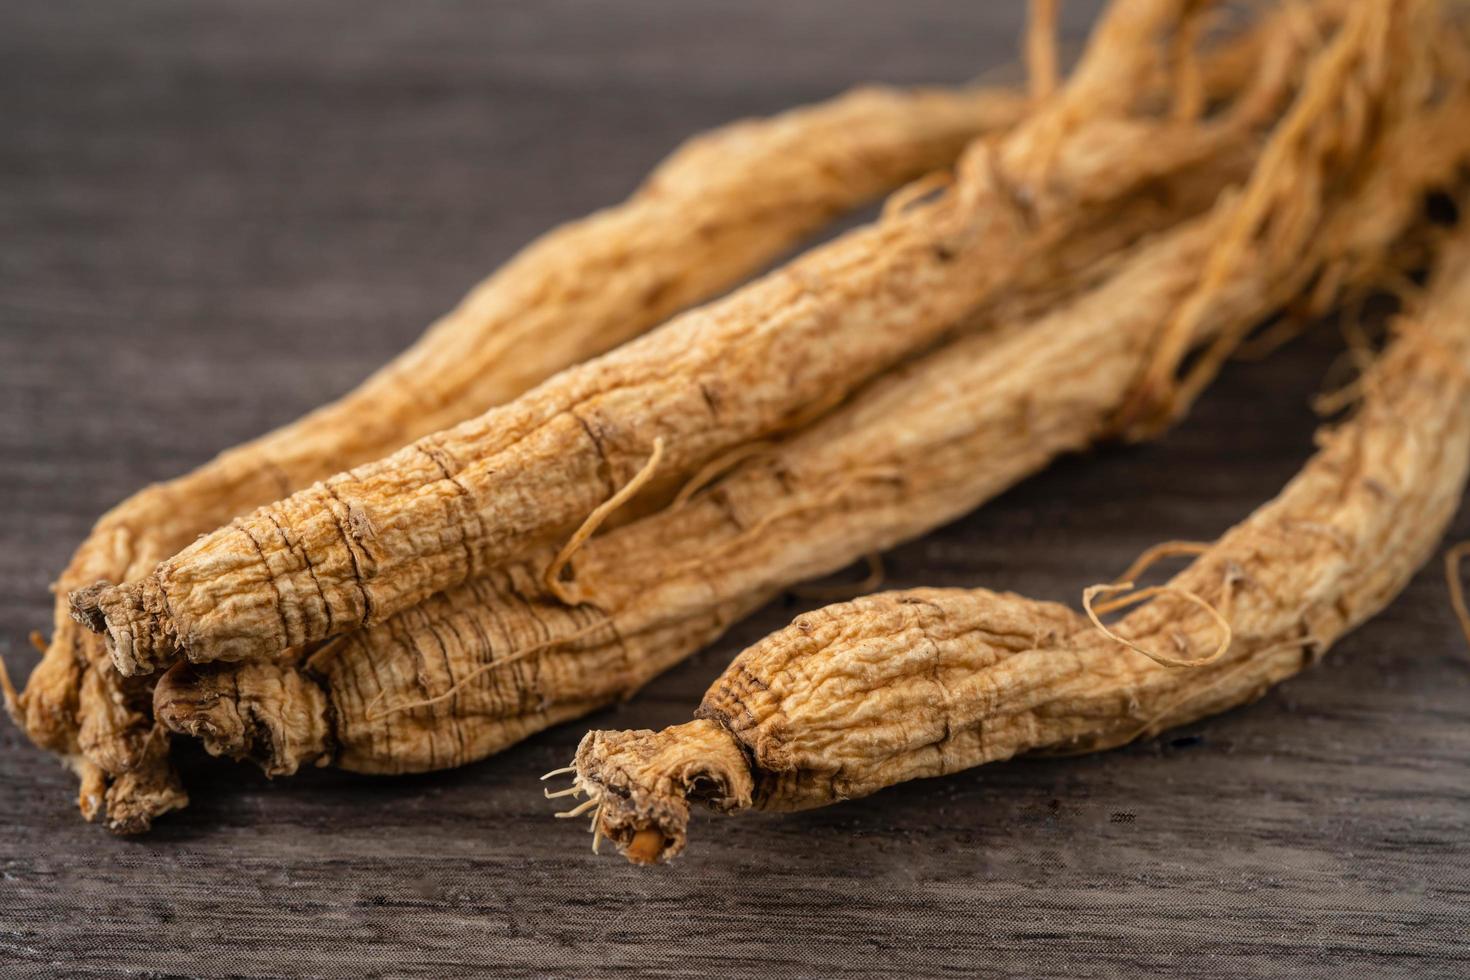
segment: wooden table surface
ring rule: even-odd
[[[1470,968],[1470,665],[1435,562],[1386,613],[1341,643],[1320,666],[1245,708],[1102,756],[999,764],[800,816],[696,817],[689,852],[675,864],[649,872],[589,852],[584,834],[552,819],[535,776],[565,762],[586,726],[657,727],[682,720],[733,652],[792,617],[803,603],[780,600],[619,709],[549,731],[492,760],[457,771],[391,780],[320,771],[271,783],[251,769],[184,752],[192,805],[140,839],[118,839],[76,817],[72,776],[0,722],[0,974],[602,975],[1065,974],[1464,976]],[[19,677],[37,660],[22,637],[50,621],[49,583],[100,511],[146,482],[170,477],[343,391],[410,341],[472,283],[542,229],[618,199],[682,136],[732,118],[820,98],[861,80],[959,81],[1008,61],[1021,23],[1021,4],[754,0],[745,4],[360,2],[36,0],[0,9],[0,473],[0,644]],[[1326,329],[1267,362],[1234,366],[1187,423],[1158,444],[1066,460],[972,516],[889,556],[888,584],[989,585],[1068,602],[1162,538],[1211,538],[1276,492],[1311,451],[1309,403],[1338,348]],[[1078,38],[1092,7],[1071,3],[1067,36]]]

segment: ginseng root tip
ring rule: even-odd
[[[636,831],[624,851],[625,855],[630,861],[640,864],[653,864],[657,862],[670,841],[656,828],[648,827]]]

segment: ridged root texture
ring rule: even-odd
[[[953,187],[809,253],[767,277],[613,352],[563,373],[515,402],[284,499],[195,542],[139,582],[85,594],[78,603],[79,619],[105,626],[116,667],[125,674],[146,673],[181,657],[195,661],[259,659],[383,621],[431,596],[566,535],[646,464],[659,438],[665,447],[659,474],[673,486],[725,450],[769,435],[937,342],[963,318],[1004,296],[1052,252],[1131,193],[1249,140],[1272,116],[1286,79],[1268,71],[1224,114],[1197,122],[1127,115],[1157,76],[1168,36],[1187,4],[1162,0],[1118,0],[1104,17],[1075,76],[1057,96],[998,142],[979,142],[961,159]]]
[[[473,761],[540,729],[630,694],[651,677],[700,647],[786,584],[836,570],[869,551],[888,547],[963,514],[1063,453],[1093,444],[1148,359],[1155,330],[1190,291],[1220,222],[1233,216],[1229,198],[1204,218],[1184,224],[1118,258],[1101,285],[1039,318],[959,339],[877,380],[844,405],[781,444],[768,444],[730,462],[733,472],[697,482],[677,505],[587,541],[556,588],[580,602],[573,610],[548,593],[541,574],[550,553],[447,591],[377,627],[355,633],[314,656],[304,672],[329,698],[339,766],[375,772],[416,771]],[[1372,180],[1336,204],[1343,216],[1319,251],[1284,266],[1276,259],[1236,269],[1233,287],[1216,299],[1200,340],[1235,324],[1259,322],[1316,261],[1353,260],[1336,282],[1345,289],[1367,286],[1369,269],[1415,221],[1420,192],[1452,175],[1470,142],[1462,101],[1404,121],[1382,148]],[[188,718],[200,700],[172,684],[178,704],[160,713],[176,731],[192,731]]]
[[[35,744],[63,755],[83,774],[83,813],[99,817],[109,794],[129,814],[124,825],[145,829],[147,800],[128,801],[125,789],[105,790],[108,777],[134,772],[126,787],[177,785],[167,756],[153,747],[152,684],[128,683],[112,668],[104,642],[74,621],[68,593],[100,580],[135,581],[202,534],[255,508],[509,400],[562,368],[613,347],[682,309],[728,289],[837,215],[916,176],[951,164],[971,138],[1011,126],[1026,109],[1021,94],[995,89],[940,90],[867,88],[767,119],[743,121],[694,138],[665,160],[627,202],[549,232],[479,286],[415,345],[347,396],[290,425],[231,450],[186,476],[141,490],[100,519],[58,580],[54,636],[23,692],[6,698],[8,711]],[[1246,76],[1252,53],[1242,45],[1212,70],[1212,83],[1229,92]]]
[[[811,613],[742,653],[710,689],[697,713],[706,726],[661,732],[595,733],[585,739],[574,763],[577,779],[593,786],[617,773],[654,800],[626,809],[618,841],[651,826],[661,835],[678,828],[680,783],[639,769],[639,759],[677,759],[686,772],[724,771],[741,749],[754,780],[751,806],[787,811],[831,804],[914,778],[936,776],[1027,752],[1072,752],[1104,749],[1250,701],[1320,658],[1337,639],[1389,603],[1431,554],[1463,495],[1470,462],[1470,234],[1463,232],[1443,260],[1422,309],[1396,325],[1396,338],[1365,380],[1363,402],[1352,419],[1319,435],[1322,448],[1280,495],[1222,537],[1168,584],[1172,590],[1202,598],[1214,613],[1170,593],[1151,600],[1110,628],[1139,647],[1170,652],[1177,660],[1202,662],[1220,639],[1219,614],[1230,626],[1227,654],[1197,667],[1169,667],[1138,655],[1067,607],[984,590],[920,589],[871,596]]]
[[[591,732],[581,741],[574,761],[575,783],[597,802],[594,833],[610,840],[634,863],[651,864],[677,856],[685,848],[690,803],[701,803],[718,812],[730,812],[750,806],[754,784],[745,754],[739,742],[724,728],[709,721],[698,720],[659,732]]]
[[[495,730],[494,737],[463,738],[465,731],[479,728],[462,722],[454,712],[467,702],[463,697],[453,696],[438,704],[381,718],[374,724],[359,724],[365,736],[355,744],[370,747],[354,753],[344,747],[339,758],[342,763],[374,771],[403,771],[454,763],[450,760],[467,761],[477,751],[492,751],[541,726],[591,709],[617,693],[626,693],[627,685],[620,683],[607,685],[582,700],[570,695],[566,702],[544,710],[533,710],[527,719],[511,718],[504,730]],[[1261,73],[1261,41],[1270,31],[1262,30],[1253,33],[1228,51],[1206,59],[1204,65],[1207,90],[1216,95],[1225,96],[1239,92],[1242,80]],[[660,646],[659,640],[639,638],[641,649],[654,651],[651,660],[664,665],[680,658],[694,645],[707,640],[722,627],[734,613],[726,610],[698,630],[667,630],[667,643],[674,646]],[[388,705],[400,705],[442,696],[443,686],[425,688],[416,681],[400,688],[394,688],[404,678],[415,677],[412,672],[388,671],[383,688],[369,688],[387,694],[383,703],[371,707],[365,714],[374,717]],[[93,717],[105,719],[107,723],[90,726],[102,744],[111,733],[114,744],[120,743],[115,734],[131,723],[134,731],[146,731],[147,711],[116,712],[114,717],[133,720],[118,722],[102,712],[92,712]],[[429,720],[413,725],[422,729],[421,736],[401,740],[417,747],[406,760],[396,760],[385,754],[399,744],[398,732],[392,729],[408,717],[430,711],[434,714]],[[1067,279],[1078,263],[1067,260],[1059,253],[1032,264],[1042,278]],[[348,683],[342,670],[335,669],[321,676],[311,674],[312,683],[320,682],[334,704],[340,704],[344,698],[338,683]],[[287,764],[276,759],[277,752],[258,754],[238,746],[231,748],[220,742],[215,748],[226,754],[239,753],[259,757],[269,770]],[[364,532],[370,540],[373,524],[362,511],[355,515],[349,509],[346,513],[348,532]],[[808,563],[801,571],[773,572],[763,587],[772,588],[770,583],[782,581],[786,575],[815,574],[823,570],[819,563]],[[63,691],[75,688],[74,671],[59,670],[46,675],[55,681],[54,688]],[[366,644],[352,644],[350,654],[342,660],[345,665],[378,649],[382,644],[375,642]],[[362,699],[347,698],[344,718],[361,720],[364,714]],[[182,713],[170,715],[170,724],[180,730],[189,731],[185,701],[180,700],[178,706]],[[483,669],[487,660],[499,657],[482,647],[472,655],[470,666],[475,670]],[[120,680],[114,671],[92,671],[94,677],[111,681],[114,686]],[[555,655],[566,656],[584,652],[582,642],[577,643]],[[557,702],[559,695],[538,684],[539,696]],[[245,711],[269,712],[270,708],[263,699]],[[584,591],[595,595],[600,588],[595,574]],[[188,693],[177,684],[170,687],[171,696],[182,698]],[[892,530],[885,533],[890,541],[920,529],[903,532]],[[168,630],[159,633],[159,642],[166,644],[174,642]],[[70,661],[48,657],[47,665],[69,666]],[[310,746],[313,742],[309,738],[298,742],[289,740],[277,744]],[[523,642],[519,648],[511,644],[512,656],[523,656],[526,646]],[[1099,218],[1099,223],[1117,225],[1116,216]],[[971,490],[964,493],[965,498],[974,501],[957,513],[979,501]],[[455,637],[447,622],[439,628],[445,636]],[[437,643],[440,637],[419,633],[421,637],[432,644]],[[81,636],[95,649],[101,650],[97,639]],[[1189,209],[1175,200],[1160,206]],[[473,638],[455,648],[471,649],[476,642]],[[391,620],[374,629],[398,629]],[[355,671],[352,676],[371,674],[373,680],[377,681],[377,672]],[[1273,71],[1291,74],[1279,61]],[[902,201],[896,199],[894,212],[905,210]],[[455,683],[463,683],[465,671],[449,674],[460,678]],[[1121,233],[1115,241],[1127,242],[1130,235]],[[638,659],[635,651],[626,651],[629,661]],[[1229,169],[1224,167],[1214,179],[1218,181]],[[1031,462],[1017,468],[1019,472],[1038,463]],[[122,705],[123,699],[113,697],[109,703]],[[1211,159],[1210,166],[1219,166],[1217,157]],[[34,687],[44,671],[38,673],[32,683]],[[918,196],[904,195],[911,202],[918,200]],[[279,712],[289,713],[287,705],[282,705]],[[1201,190],[1208,188],[1208,182],[1198,184]],[[1099,239],[1097,248],[1109,248]],[[59,630],[55,650],[63,636]],[[414,609],[403,616],[413,619]],[[375,729],[370,738],[364,733],[369,729]],[[1440,146],[1444,143],[1431,141],[1429,146]],[[522,671],[514,672],[519,684]],[[146,696],[149,686],[139,686]],[[422,653],[415,650],[412,656],[421,657]],[[1319,8],[1318,13],[1329,6],[1325,4]],[[826,492],[830,495],[836,491],[830,488]],[[831,559],[841,564],[846,560]],[[145,595],[143,606],[149,604]],[[504,684],[490,685],[499,688]],[[952,502],[946,506],[958,506]]]
[[[291,775],[303,764],[326,764],[333,749],[327,701],[322,689],[288,663],[253,663],[226,670],[220,665],[195,665],[180,663],[160,677],[154,692],[155,717],[173,731],[195,736],[212,755],[256,761],[268,776]]]

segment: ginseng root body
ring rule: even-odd
[[[748,808],[792,810],[832,804],[914,778],[936,776],[1038,750],[1101,750],[1250,701],[1318,659],[1338,638],[1388,604],[1430,555],[1463,495],[1470,458],[1470,239],[1463,235],[1437,274],[1432,294],[1415,317],[1399,324],[1396,338],[1366,379],[1364,400],[1350,421],[1320,434],[1321,449],[1282,493],[1209,547],[1165,589],[1104,633],[1067,606],[982,590],[922,589],[875,595],[810,613],[741,654],[707,692],[693,722],[657,732],[591,732],[574,758],[575,788],[597,802],[596,828],[639,863],[668,858],[684,848],[690,800],[727,812]]]
[[[873,382],[848,403],[778,446],[755,447],[730,473],[664,510],[587,541],[552,594],[539,571],[550,560],[547,552],[447,591],[386,622],[337,640],[304,663],[176,665],[158,685],[156,713],[171,729],[201,738],[212,753],[253,759],[276,776],[315,762],[374,772],[415,771],[471,762],[545,727],[621,698],[713,638],[782,587],[916,535],[971,509],[1064,452],[1085,447],[1104,435],[1151,356],[1153,339],[1195,289],[1196,275],[1224,228],[1237,221],[1241,195],[1229,195],[1209,213],[1133,248],[1098,285],[1039,317],[963,337]],[[1462,102],[1450,102],[1380,133],[1372,179],[1330,199],[1337,219],[1312,233],[1312,248],[1264,250],[1234,269],[1198,325],[1200,342],[1258,321],[1316,269],[1341,266],[1340,286],[1354,289],[1414,222],[1421,191],[1449,180],[1470,149]],[[1272,177],[1288,183],[1315,161],[1302,158]]]
[[[658,456],[657,480],[675,482],[720,453],[777,431],[937,341],[961,319],[1048,267],[1045,256],[1081,230],[1104,220],[1118,200],[1146,184],[1232,148],[1273,117],[1280,82],[1269,75],[1229,113],[1200,120],[1130,114],[1166,56],[1166,36],[1189,4],[1164,0],[1121,0],[1108,12],[1067,89],[997,143],[979,143],[960,161],[953,186],[933,200],[913,202],[715,303],[690,312],[618,351],[562,373],[515,402],[415,443],[388,458],[335,476],[206,536],[134,583],[74,592],[74,615],[107,636],[115,664],[123,674],[146,673],[181,657],[193,661],[269,659],[280,651],[378,624],[430,597],[567,534]]]
[[[101,518],[57,582],[55,634],[24,692],[11,698],[12,714],[36,744],[69,757],[83,776],[82,810],[90,819],[105,810],[114,829],[131,832],[186,801],[151,719],[152,684],[127,682],[111,667],[104,642],[72,620],[67,593],[102,579],[131,582],[198,537],[252,509],[509,400],[558,371],[636,336],[672,314],[736,284],[838,214],[935,168],[950,165],[973,137],[1012,126],[1025,109],[1022,96],[1000,89],[961,90],[864,88],[817,106],[734,124],[693,139],[657,168],[627,202],[554,230],[530,246],[478,287],[413,346],[346,396],[281,429],[226,452],[190,474],[140,491]]]
[[[352,632],[302,663],[173,668],[158,689],[157,713],[173,730],[201,737],[212,752],[255,759],[276,775],[315,761],[386,773],[471,762],[545,726],[629,694],[653,675],[695,650],[785,584],[833,569],[961,514],[1063,453],[1105,436],[1173,313],[1197,294],[1196,271],[1210,262],[1222,230],[1238,227],[1251,199],[1304,185],[1318,192],[1296,196],[1297,219],[1282,221],[1210,288],[1206,315],[1193,320],[1192,343],[1237,333],[1267,314],[1324,268],[1340,288],[1359,288],[1415,217],[1421,191],[1449,179],[1470,145],[1460,98],[1400,116],[1391,124],[1355,128],[1366,176],[1343,166],[1332,184],[1316,180],[1329,150],[1299,151],[1251,176],[1246,193],[1227,194],[1206,217],[1182,225],[1116,259],[1100,285],[1040,316],[964,336],[880,378],[844,405],[780,446],[753,446],[731,473],[671,508],[587,541],[552,591],[540,574],[549,552],[452,588],[375,627]],[[1311,146],[1339,151],[1337,103],[1304,96],[1267,147],[1298,146],[1306,118]],[[1377,76],[1370,87],[1351,73],[1313,81],[1358,106],[1377,104],[1394,89]]]

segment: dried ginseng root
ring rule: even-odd
[[[659,166],[628,202],[549,233],[484,282],[405,353],[348,395],[293,424],[229,451],[186,476],[142,490],[102,517],[58,580],[55,636],[23,693],[8,698],[11,714],[37,745],[69,756],[84,778],[81,806],[90,819],[106,806],[115,829],[133,830],[186,800],[162,753],[151,748],[158,737],[150,717],[151,684],[127,683],[111,669],[102,640],[84,630],[70,618],[67,593],[103,578],[130,581],[206,532],[251,509],[515,397],[557,371],[636,336],[679,310],[723,291],[838,215],[914,177],[951,164],[970,139],[1011,126],[1025,108],[1021,97],[999,89],[952,90],[864,88],[820,105],[728,126],[692,140]],[[130,772],[129,790],[105,790],[106,777]],[[1229,66],[1220,66],[1215,84],[1230,84]]]
[[[1443,263],[1430,297],[1416,318],[1399,323],[1395,341],[1368,375],[1363,402],[1352,420],[1320,434],[1321,449],[1281,494],[1213,544],[1167,586],[1114,601],[1113,609],[1151,595],[1152,599],[1104,632],[1067,606],[982,590],[920,589],[875,595],[808,614],[741,654],[707,692],[693,722],[661,731],[593,732],[579,746],[573,768],[582,811],[595,807],[595,833],[610,838],[637,864],[673,857],[684,847],[691,800],[720,811],[805,809],[857,798],[909,779],[942,775],[1030,751],[1099,751],[1248,702],[1319,659],[1337,639],[1387,605],[1429,557],[1462,498],[1470,459],[1470,240],[1463,236]]]
[[[1057,97],[1000,141],[981,141],[962,158],[953,185],[936,198],[889,209],[882,220],[815,251],[730,297],[687,314],[619,351],[565,372],[503,408],[422,440],[384,460],[341,474],[209,534],[131,585],[90,587],[73,594],[73,614],[95,631],[106,633],[115,664],[123,674],[147,673],[180,657],[193,661],[268,659],[287,649],[380,623],[430,597],[567,534],[659,458],[655,480],[674,481],[723,452],[769,434],[846,394],[880,371],[938,341],[958,320],[1047,268],[1046,255],[1137,187],[1233,147],[1274,114],[1275,98],[1243,97],[1228,114],[1199,121],[1127,114],[1165,57],[1167,36],[1192,5],[1182,0],[1118,0],[1104,16],[1074,77]],[[1259,91],[1278,91],[1265,70]]]
[[[1189,295],[1220,231],[1238,218],[1239,195],[1223,200],[1211,214],[1138,247],[1103,286],[1035,321],[964,337],[876,381],[847,404],[780,447],[758,447],[729,475],[667,510],[593,539],[571,560],[571,578],[555,588],[578,605],[564,605],[539,574],[550,553],[443,593],[383,624],[337,640],[299,668],[288,664],[176,665],[157,686],[157,714],[173,730],[195,735],[215,754],[253,759],[277,776],[314,763],[389,774],[463,764],[502,749],[527,735],[622,697],[712,639],[787,583],[834,570],[863,554],[924,532],[980,504],[1055,457],[1101,437],[1153,351],[1153,338]],[[1448,181],[1470,153],[1466,96],[1398,121],[1372,143],[1372,176],[1344,197],[1349,181],[1329,192],[1338,219],[1296,256],[1272,248],[1237,266],[1198,325],[1198,342],[1258,321],[1315,267],[1342,267],[1339,287],[1353,287],[1412,222],[1425,189]],[[1301,158],[1276,172],[1286,181],[1315,162]]]
[[[1063,451],[1085,445],[1117,407],[1161,318],[1188,292],[1211,239],[1211,222],[1203,219],[1138,249],[1104,285],[1043,318],[964,337],[877,380],[843,406],[781,445],[755,445],[735,471],[658,512],[588,541],[569,562],[569,578],[549,588],[543,571],[554,556],[549,549],[437,595],[383,623],[334,640],[304,663],[177,664],[158,682],[154,713],[175,732],[196,735],[215,754],[254,759],[275,776],[315,762],[370,772],[409,772],[463,764],[494,753],[536,731],[627,696],[655,675],[707,643],[786,584],[840,567],[862,554],[920,533],[972,508]],[[1256,318],[1265,311],[1259,291],[1242,290],[1233,315]],[[1051,371],[1052,383],[1033,393],[1039,367]]]

